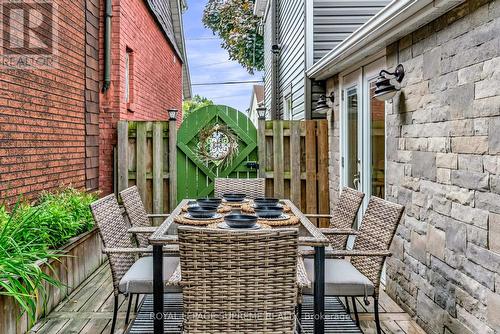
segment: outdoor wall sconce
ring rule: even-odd
[[[327,101],[328,99],[332,102],[330,103],[334,103],[335,99],[334,93],[333,92],[329,95],[331,96],[321,95],[319,98],[316,105],[315,112],[319,114],[326,114],[330,109],[330,108]]]
[[[405,74],[403,65],[399,63],[393,73],[389,72],[385,70],[380,71],[379,76],[375,84],[376,88],[374,96],[377,100],[381,101],[385,101],[393,98],[400,88],[391,83],[391,80],[394,79],[396,80],[398,84],[402,82]]]
[[[257,111],[258,119],[259,120],[264,120],[266,119],[267,109],[265,106],[261,105],[259,105],[256,110]]]
[[[281,50],[281,45],[277,44],[273,44],[275,45],[272,45],[271,50],[273,54],[279,54]]]
[[[179,110],[171,108],[173,109],[168,109],[169,119],[171,121],[176,121],[177,119],[177,115],[178,111]]]

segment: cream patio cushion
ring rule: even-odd
[[[374,292],[374,287],[372,282],[365,276],[358,271],[349,261],[341,259],[325,259],[325,295],[330,296],[371,296]],[[308,277],[311,282],[314,282],[314,258],[304,258],[304,263]],[[303,294],[313,294],[313,288],[303,288]],[[310,286],[313,287],[314,283]]]
[[[130,268],[121,279],[119,285],[119,292],[126,294],[149,294],[153,293],[153,283],[152,279],[153,275],[153,258],[150,256],[139,258]],[[163,275],[164,283],[167,283],[179,264],[179,257],[163,257]],[[164,293],[173,292],[182,292],[182,289],[178,286],[164,285]]]

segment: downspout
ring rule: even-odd
[[[276,52],[272,51],[272,69],[271,84],[272,88],[271,93],[271,119],[275,120],[280,118],[279,116],[278,89],[278,66],[279,48]],[[272,45],[279,47],[278,28],[278,0],[271,0],[271,15]]]
[[[112,9],[112,0],[105,0],[105,12],[104,35],[104,81],[102,91],[105,92],[109,89],[111,82],[111,31]]]

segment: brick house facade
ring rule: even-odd
[[[326,81],[328,93],[334,92],[335,99],[330,116],[330,185],[332,202],[337,201],[339,189],[345,184],[342,162],[346,154],[343,150],[343,120],[346,114],[346,85],[343,81],[358,65],[362,70],[371,57],[385,60],[382,69],[393,70],[400,62],[406,70],[399,94],[385,103],[385,198],[405,206],[405,214],[392,245],[393,256],[386,263],[386,292],[404,308],[428,333],[500,333],[500,193],[499,189],[500,163],[500,0],[462,1],[428,1],[410,15],[412,8],[397,11],[393,16],[410,16],[399,19],[390,17],[396,24],[379,33],[376,26],[367,27],[374,40],[358,47],[364,50],[331,51],[339,57],[307,71],[310,76]],[[357,37],[355,33],[346,40],[348,44]]]
[[[104,193],[112,192],[113,176],[113,146],[116,140],[116,122],[121,119],[152,120],[167,119],[167,108],[181,109],[183,90],[190,83],[183,75],[184,42],[174,36],[182,36],[182,30],[178,27],[183,1],[165,1],[161,7],[155,6],[156,2],[143,0],[113,1],[112,36],[112,85],[107,92],[102,93],[103,71],[103,44],[104,0],[86,0],[66,2],[55,0],[54,14],[57,19],[52,32],[43,31],[41,39],[55,44],[57,66],[50,68],[33,68],[23,69],[0,66],[0,199],[12,202],[20,195],[34,200],[40,192],[53,190],[70,185],[79,189],[100,190]],[[133,62],[129,68],[132,73],[131,81],[132,103],[123,102],[124,86],[125,57],[127,50],[132,52]],[[3,39],[1,54],[3,63],[9,50],[7,42]],[[172,13],[176,10],[177,22]],[[6,27],[2,21],[2,32]]]
[[[64,4],[57,0],[59,21],[54,33],[57,37],[59,53],[58,67],[53,69],[10,69],[4,66],[0,70],[0,198],[15,198],[21,194],[30,198],[42,191],[56,188],[63,184],[69,184],[79,188],[85,188],[85,142],[86,138],[85,117],[86,98],[84,92],[86,80],[86,17],[85,13],[86,1],[80,0]],[[4,40],[2,45],[6,48]]]
[[[100,95],[100,122],[99,189],[104,193],[110,193],[113,189],[113,149],[116,144],[116,125],[119,120],[164,120],[168,119],[167,109],[172,108],[182,111],[182,69],[183,61],[176,46],[169,40],[165,31],[158,23],[152,13],[147,1],[141,0],[133,0],[125,1],[113,0],[113,12],[112,25],[117,38],[112,37],[112,51],[111,86],[109,90]],[[129,102],[126,101],[125,84],[126,60],[129,56],[129,71],[130,77]],[[168,15],[166,8],[159,8],[159,15]],[[101,64],[101,74],[104,69]],[[104,10],[103,3],[100,10]],[[101,51],[101,60],[103,56]]]

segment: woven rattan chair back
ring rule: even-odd
[[[148,227],[152,225],[149,219],[139,192],[137,186],[132,186],[120,192],[119,194],[121,198],[128,217],[129,217],[130,223],[132,227]],[[136,236],[139,247],[149,247],[148,237],[147,235],[139,233]]]
[[[184,333],[294,333],[294,310],[297,294],[296,276],[298,231],[294,229],[268,230],[239,232],[180,226],[178,231],[182,278],[184,311],[185,312]]]
[[[265,179],[263,178],[244,179],[236,178],[216,178],[215,180],[214,193],[215,197],[221,197],[225,193],[242,193],[246,194],[250,198],[254,198],[265,197]]]
[[[331,228],[342,229],[351,229],[355,221],[356,217],[365,195],[364,193],[358,191],[348,187],[344,187],[342,190],[338,201],[334,208],[330,225]],[[346,235],[330,235],[329,237],[331,245],[335,249],[345,249],[347,244],[348,236]]]
[[[96,201],[90,205],[92,213],[105,248],[132,248],[133,245],[127,232],[128,228],[114,194],[112,194]],[[107,254],[111,269],[115,296],[118,294],[118,286],[120,281],[123,276],[135,261],[134,255],[130,254],[116,253],[112,254]]]
[[[404,210],[403,206],[375,197],[371,197],[366,211],[363,217],[361,226],[355,240],[353,250],[374,250],[378,251],[385,250],[389,250],[390,246]],[[374,283],[376,291],[378,289],[384,261],[384,257],[368,257],[360,256],[351,258],[351,263],[363,274]]]

